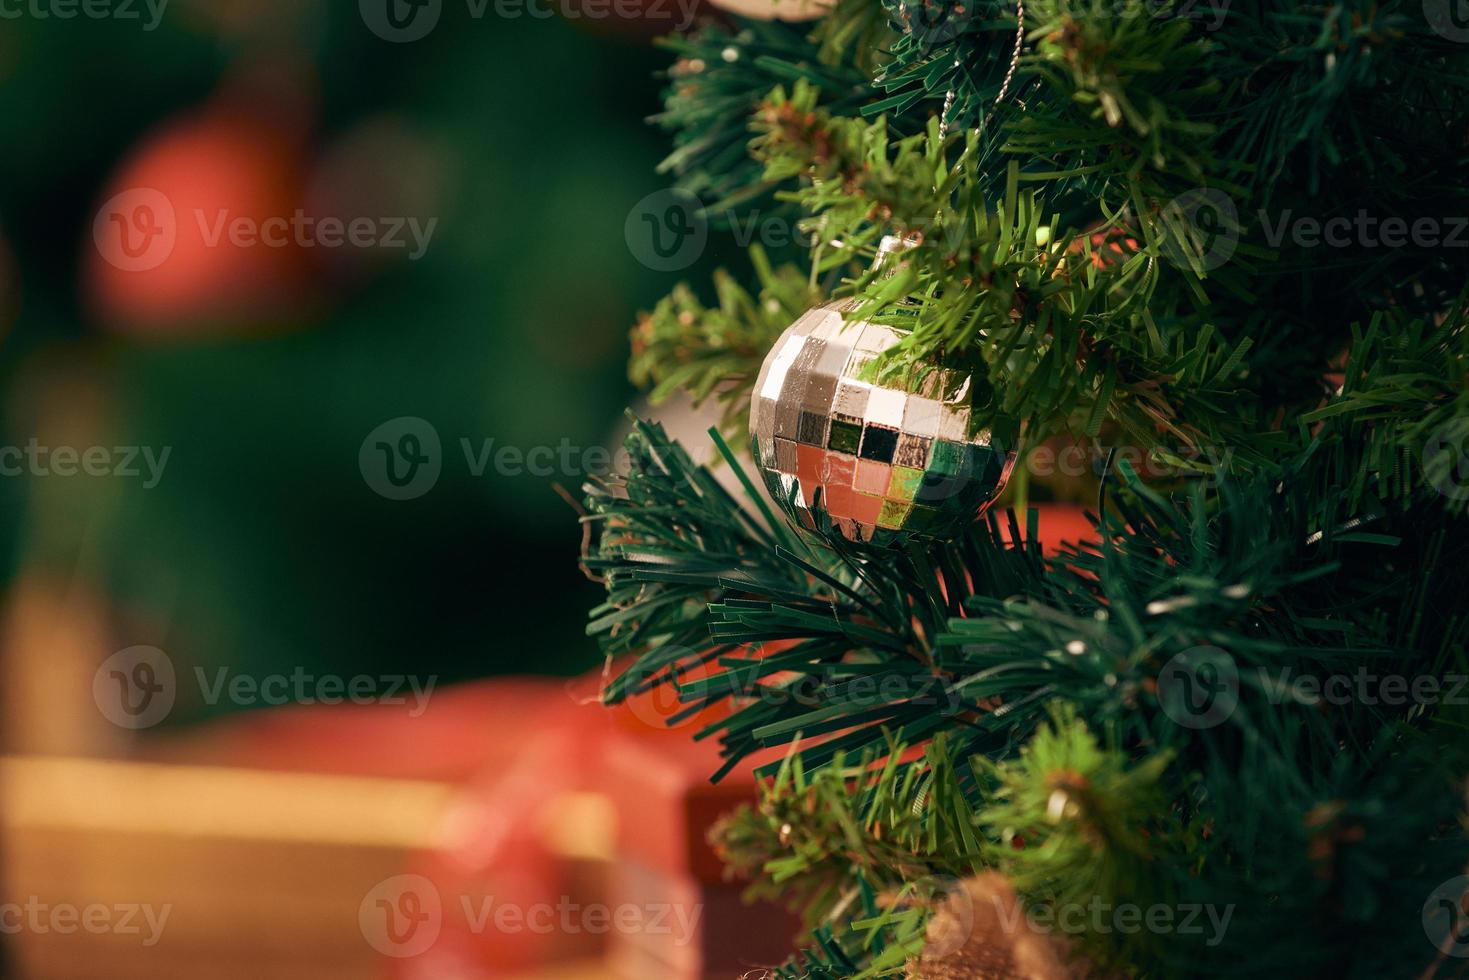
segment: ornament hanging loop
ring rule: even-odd
[[[1015,76],[1023,47],[1025,28],[1025,9],[1024,0],[1017,0],[1017,28],[1010,61],[1000,89],[990,110],[976,130],[981,131],[988,127],[998,107],[1006,98]],[[947,136],[950,115],[956,96],[956,90],[951,86],[946,93],[944,104],[941,112],[939,134],[941,140]],[[957,70],[962,67],[962,61],[956,56],[953,67]]]

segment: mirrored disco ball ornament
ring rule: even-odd
[[[919,366],[902,379],[877,383],[872,379],[876,358],[904,338],[900,329],[843,318],[857,303],[843,300],[809,310],[784,332],[764,362],[753,391],[750,420],[755,461],[773,497],[805,528],[819,527],[813,508],[823,509],[843,537],[877,546],[898,545],[912,538],[953,539],[978,517],[1004,488],[1016,459],[1019,425],[986,410],[976,414],[972,404],[972,375],[936,364]]]

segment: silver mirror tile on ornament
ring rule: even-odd
[[[806,312],[783,334],[765,360],[752,393],[750,421],[755,460],[772,494],[803,527],[818,528],[817,513],[824,513],[846,539],[879,545],[900,543],[910,537],[951,538],[980,515],[1002,490],[1016,459],[1016,433],[1012,425],[984,426],[971,413],[969,375],[936,366],[895,384],[873,382],[865,368],[904,337],[895,327],[844,319],[856,303],[841,300]]]

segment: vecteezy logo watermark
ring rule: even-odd
[[[1168,661],[1158,676],[1157,696],[1164,713],[1176,723],[1186,728],[1201,729],[1213,727],[1225,721],[1233,712],[1239,701],[1239,675],[1234,659],[1223,650],[1212,646],[1198,646],[1177,654]]]
[[[708,240],[709,213],[697,196],[677,188],[669,188],[646,195],[629,212],[624,227],[625,239],[632,255],[643,265],[655,271],[667,272],[685,269],[701,256]],[[715,213],[721,227],[727,229],[734,244],[744,249],[756,242],[768,248],[784,248],[793,244],[812,244],[813,236],[802,231],[798,222],[783,214],[764,214],[757,208],[744,213],[732,210]],[[943,232],[945,236],[958,233],[951,229]]]
[[[359,907],[359,926],[364,937],[372,948],[384,955],[397,958],[417,956],[431,948],[437,940],[443,925],[443,906],[441,896],[433,881],[421,875],[405,874],[389,878],[377,884],[364,897]]]
[[[902,30],[919,45],[920,50],[929,51],[936,47],[947,45],[964,32],[973,18],[976,4],[964,2],[958,3],[936,2],[929,0],[900,0],[898,7],[898,17]]]
[[[1469,41],[1469,0],[1424,0],[1423,8],[1429,26],[1438,34],[1448,40],[1461,43]]]
[[[414,499],[432,490],[443,470],[443,456],[439,434],[432,424],[418,417],[407,416],[387,421],[370,432],[359,450],[359,468],[368,487],[382,496],[396,500]],[[490,472],[506,478],[535,477],[583,478],[627,471],[629,456],[626,448],[611,449],[601,445],[580,446],[564,436],[558,443],[527,446],[499,444],[493,436],[475,440],[463,436],[457,440],[469,475],[480,479]]]
[[[1469,418],[1457,417],[1436,429],[1425,442],[1422,457],[1424,479],[1440,494],[1454,502],[1469,500]]]
[[[437,430],[426,420],[413,416],[402,416],[385,422],[372,430],[364,440],[359,451],[359,468],[366,483],[375,492],[388,499],[403,500],[416,498],[428,492],[438,481],[442,468],[442,449]]]
[[[1164,247],[1166,255],[1174,264],[1202,273],[1218,268],[1230,260],[1238,246],[1240,235],[1238,212],[1233,200],[1224,192],[1211,188],[1196,188],[1175,198],[1164,207],[1160,216],[1165,230]]]
[[[140,645],[124,649],[107,658],[94,674],[93,685],[94,700],[104,717],[119,727],[136,730],[152,727],[165,719],[173,708],[177,689],[175,671],[171,659],[159,648]]]
[[[661,272],[677,271],[686,268],[699,258],[707,243],[708,229],[701,202],[696,196],[678,189],[663,189],[646,195],[629,212],[624,225],[625,240],[633,256],[646,267]]]
[[[142,28],[146,33],[158,28],[169,0],[0,0],[0,20],[32,19],[37,20],[72,20],[78,17],[91,20],[137,21],[143,19],[145,12],[148,18]]]
[[[70,446],[44,446],[32,437],[24,446],[0,446],[0,476],[17,477],[28,474],[35,477],[72,477],[80,475],[95,477],[142,478],[143,489],[153,489],[160,482],[173,447],[127,446],[116,447],[96,446],[81,448]]]
[[[20,933],[70,935],[80,931],[95,935],[140,936],[142,947],[153,947],[159,942],[173,908],[171,903],[155,906],[148,903],[93,903],[79,906],[71,903],[46,903],[33,894],[24,902],[0,902],[0,934],[13,935]]]
[[[1202,21],[1204,30],[1211,32],[1219,30],[1223,25],[1230,8],[1231,0],[1183,0],[1179,2],[1172,0],[1152,0],[1153,11],[1149,16],[1153,20],[1176,19]],[[1118,0],[1117,9],[1119,13],[1125,13],[1133,8],[1129,0]]]
[[[420,40],[434,29],[442,13],[442,0],[359,0],[359,10],[365,25],[376,35],[384,40],[395,43],[406,43]]]
[[[368,891],[359,906],[359,925],[366,942],[381,954],[397,958],[415,957],[432,949],[450,915],[460,916],[464,928],[473,934],[602,935],[612,933],[670,936],[676,946],[696,942],[703,904],[663,903],[605,905],[601,903],[579,903],[564,895],[553,902],[518,903],[498,901],[495,896],[462,894],[448,904],[434,882],[423,875],[405,874],[387,878]]]
[[[109,263],[125,271],[133,272],[150,270],[162,264],[173,252],[177,239],[177,224],[172,202],[161,192],[151,188],[133,188],[113,196],[100,208],[93,222],[93,238],[100,255]]]
[[[210,706],[225,702],[238,707],[353,703],[407,706],[409,718],[420,717],[427,708],[438,678],[399,674],[365,675],[313,674],[298,666],[289,673],[245,674],[221,666],[210,670],[197,666],[192,671],[201,702]],[[114,654],[100,665],[93,678],[93,697],[102,715],[120,727],[137,730],[152,727],[166,719],[176,704],[179,688],[175,667],[165,651],[151,646],[133,646]]]
[[[1460,875],[1443,882],[1429,896],[1422,908],[1422,923],[1429,941],[1446,956],[1462,958],[1469,957],[1469,876]]]
[[[574,21],[584,19],[594,21],[614,18],[630,21],[669,21],[671,31],[680,32],[691,26],[697,11],[697,0],[465,0],[466,14],[476,22],[492,12],[497,19],[514,20],[526,17],[542,21],[555,16]],[[371,32],[384,40],[395,43],[407,43],[423,39],[438,25],[443,9],[443,0],[359,0],[359,9],[364,23]]]

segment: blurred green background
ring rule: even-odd
[[[642,120],[658,108],[659,71],[670,59],[648,40],[672,26],[625,20],[471,18],[467,5],[446,2],[438,28],[417,43],[388,43],[367,30],[356,4],[318,0],[239,3],[175,0],[151,32],[138,21],[20,17],[0,30],[0,233],[7,254],[1,272],[4,443],[171,449],[157,487],[111,475],[0,477],[9,577],[36,576],[97,596],[115,646],[157,644],[180,664],[254,671],[410,672],[449,680],[502,673],[583,671],[597,662],[582,622],[601,591],[578,572],[576,517],[550,486],[579,487],[577,468],[548,477],[472,474],[459,440],[521,447],[606,444],[631,393],[624,375],[628,327],[677,277],[643,267],[624,243],[623,223],[637,200],[666,183],[653,171],[668,142]],[[129,276],[99,263],[91,228],[103,201],[118,188],[178,180],[250,185],[255,159],[212,150],[210,140],[234,127],[246,147],[263,131],[282,138],[259,181],[283,202],[325,200],[347,219],[363,200],[439,221],[423,258],[290,255],[263,271],[175,254],[157,271]],[[400,502],[373,493],[359,469],[358,450],[373,428],[400,415],[428,419],[443,441],[443,475],[428,494]],[[175,723],[228,708],[180,704]],[[714,257],[685,272],[698,282]],[[148,155],[164,145],[168,166]]]

